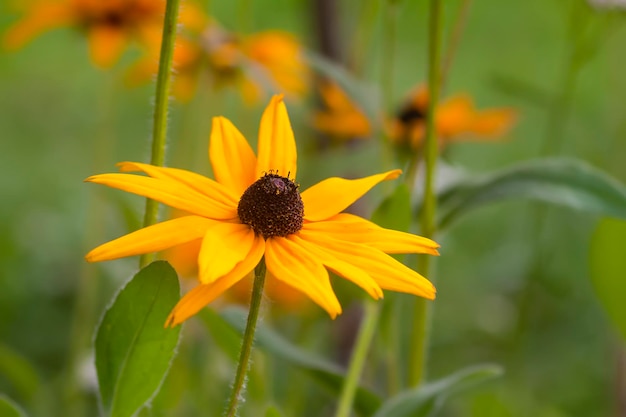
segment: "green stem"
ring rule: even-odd
[[[157,166],[163,166],[165,157],[165,153],[168,117],[169,100],[169,96],[175,39],[176,35],[177,21],[180,0],[167,0],[163,29],[162,40],[156,86],[156,91],[154,115],[151,158],[150,163]],[[158,215],[158,202],[147,198],[143,226],[146,227],[156,223]],[[140,267],[144,267],[154,259],[155,254],[144,254],[140,260]]]
[[[335,417],[348,417],[352,409],[354,399],[358,384],[377,325],[380,312],[380,303],[371,300],[367,300],[364,304],[365,309],[364,314],[349,365],[348,372],[343,384],[338,406]]]
[[[388,0],[386,10],[386,19],[384,27],[383,46],[383,59],[381,73],[381,84],[383,88],[383,107],[388,110],[393,104],[393,91],[394,87],[393,80],[396,37],[396,33],[398,6],[395,0]]]
[[[425,160],[425,175],[424,198],[420,220],[422,234],[426,237],[433,237],[435,232],[436,200],[434,190],[434,180],[438,155],[438,145],[435,128],[435,118],[440,86],[441,22],[441,0],[431,0],[429,17],[428,80],[429,95],[428,110],[426,115]],[[414,304],[413,319],[413,329],[410,342],[409,373],[409,385],[418,386],[425,378],[425,366],[429,333],[428,305],[425,299],[417,299]],[[430,261],[428,257],[418,257],[418,272],[425,276],[430,276]]]
[[[235,416],[238,408],[238,403],[242,394],[242,391],[248,369],[250,356],[258,317],[261,303],[266,273],[266,268],[264,259],[262,259],[255,269],[255,276],[252,293],[249,312],[242,342],[241,352],[228,406],[225,416],[230,417]]]

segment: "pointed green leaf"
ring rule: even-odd
[[[256,344],[262,349],[306,372],[334,395],[339,395],[344,379],[344,373],[342,369],[333,363],[297,347],[270,328],[259,323],[256,332]],[[355,395],[354,407],[357,412],[364,416],[370,416],[381,404],[380,398],[370,391],[360,387]],[[222,314],[225,320],[240,331],[245,328],[246,313],[239,308],[228,308]]]
[[[0,393],[0,416],[5,417],[26,417],[27,415],[19,405],[18,405],[12,400],[3,394]]]
[[[163,327],[169,313],[179,299],[179,286],[176,273],[167,262],[159,261],[149,265],[137,273],[119,293],[111,306],[106,312],[97,332],[95,344],[96,365],[103,407],[107,415],[114,417],[132,416],[156,394],[170,366],[179,338],[180,326],[172,329]]]
[[[459,182],[438,194],[438,224],[440,229],[445,228],[472,210],[491,203],[516,198],[536,200],[564,206],[579,210],[611,217],[626,218],[626,186],[604,172],[580,160],[565,158],[552,158],[530,161],[487,174],[468,178]]]
[[[626,246],[626,221],[606,218],[600,221],[592,237],[590,252],[590,276],[597,295],[607,313],[626,340],[626,304],[623,299],[626,294],[626,258],[624,250]]]
[[[477,384],[494,378],[500,376],[503,372],[501,367],[494,365],[477,365],[460,370],[453,374],[439,380],[422,385],[416,388],[404,391],[384,403],[377,411],[373,417],[419,417],[434,416],[437,411],[443,404],[446,398],[450,395],[466,389]]]

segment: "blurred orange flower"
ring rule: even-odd
[[[442,101],[438,107],[435,117],[435,127],[441,147],[455,141],[478,140],[490,140],[503,135],[511,128],[516,118],[516,112],[509,108],[497,108],[485,110],[477,110],[472,99],[468,95],[460,94]],[[410,93],[409,98],[389,125],[388,134],[392,141],[400,145],[407,145],[414,149],[421,148],[425,132],[425,118],[428,110],[429,94],[425,86],[418,86]]]
[[[39,34],[52,29],[65,26],[76,28],[84,32],[88,40],[91,59],[95,65],[104,68],[110,67],[116,62],[127,45],[132,41],[143,43],[155,39],[160,40],[165,6],[165,0],[36,0],[25,6],[25,16],[7,31],[4,40],[5,46],[9,49],[19,48]]]
[[[371,125],[365,114],[336,83],[326,80],[320,81],[319,91],[323,104],[323,110],[317,111],[314,115],[313,124],[320,131],[328,134],[336,138],[345,140],[359,138],[363,139],[368,138],[371,134]]]
[[[206,18],[205,24],[199,28],[197,24],[192,30],[187,31],[178,39],[174,54],[174,66],[177,74],[173,86],[173,94],[179,99],[185,101],[190,99],[196,91],[199,77],[205,74],[209,76],[212,86],[219,89],[228,86],[237,86],[247,103],[257,102],[263,98],[263,93],[281,92],[297,97],[304,95],[308,89],[309,70],[304,60],[302,47],[294,36],[286,32],[278,31],[268,31],[246,36],[238,36],[223,29],[217,23]],[[129,76],[129,80],[134,83],[150,79],[157,69],[155,57],[159,51],[155,47],[152,54],[145,57],[136,64]]]

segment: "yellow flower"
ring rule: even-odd
[[[364,113],[348,96],[336,83],[328,81],[321,81],[319,88],[319,92],[323,102],[324,110],[316,112],[313,122],[314,126],[319,130],[336,138],[345,140],[359,138],[368,138],[371,134],[371,125]]]
[[[302,47],[296,38],[288,32],[272,30],[257,33],[243,38],[241,45],[242,53],[251,65],[244,67],[247,77],[243,79],[242,91],[245,99],[250,103],[261,99],[263,91],[283,92],[298,97],[304,96],[308,90],[310,73],[309,69],[304,60]]]
[[[176,271],[180,277],[189,278],[197,278],[198,274],[198,258],[202,242],[202,239],[197,239],[168,249],[161,253],[162,258],[168,261]],[[273,301],[272,307],[276,307],[294,312],[307,310],[311,305],[304,294],[285,284],[278,280],[269,277],[266,281],[264,291],[268,298]],[[242,304],[247,304],[250,300],[250,294],[252,289],[253,279],[253,274],[249,274],[225,293],[226,300]],[[177,218],[190,214],[175,209],[171,218]]]
[[[102,184],[144,196],[192,214],[144,228],[97,247],[85,256],[90,263],[163,250],[176,245],[202,238],[198,260],[200,285],[188,292],[175,307],[167,321],[167,325],[176,325],[187,319],[251,272],[264,256],[270,276],[304,293],[335,318],[342,310],[331,285],[328,270],[358,285],[376,299],[383,297],[382,289],[405,292],[431,299],[435,297],[435,288],[428,280],[391,257],[386,253],[424,253],[436,255],[438,245],[429,239],[402,232],[385,229],[357,216],[341,212],[381,181],[397,178],[402,171],[395,170],[355,180],[328,178],[300,193],[295,180],[297,173],[295,140],[282,96],[274,96],[263,114],[260,125],[257,156],[239,131],[224,117],[214,117],[208,152],[215,180],[184,170],[128,162],[120,163],[121,171],[141,171],[149,176],[115,173],[92,176],[86,181]]]
[[[502,135],[513,125],[516,117],[516,112],[508,108],[498,108],[486,110],[477,110],[471,98],[466,95],[457,95],[441,102],[437,109],[435,117],[435,128],[441,147],[455,141],[462,141],[472,139],[492,139]],[[408,100],[391,122],[388,134],[393,142],[403,145],[408,145],[414,149],[421,149],[425,133],[425,118],[428,110],[429,94],[425,86],[419,86],[411,92]]]
[[[177,75],[173,84],[173,94],[180,100],[186,101],[193,97],[201,74],[208,73],[212,86],[217,89],[234,86],[240,90],[245,102],[250,103],[258,102],[263,96],[263,92],[281,92],[297,97],[303,96],[308,90],[309,69],[304,60],[302,47],[294,36],[286,32],[276,31],[262,32],[245,37],[240,37],[226,31],[216,22],[206,18],[202,27],[188,25],[178,38],[174,53],[174,66]],[[158,44],[151,52],[138,62],[129,74],[129,82],[136,83],[151,79],[157,68]]]
[[[111,67],[119,58],[125,47],[133,41],[137,41],[145,47],[160,50],[163,20],[166,0],[36,0],[26,5],[25,17],[8,30],[4,38],[4,44],[9,49],[17,49],[37,35],[48,30],[64,26],[73,27],[84,32],[88,40],[90,55],[93,63],[102,68]],[[180,8],[179,21],[186,27],[197,28],[205,23],[204,14],[192,3],[183,3]]]

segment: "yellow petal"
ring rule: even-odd
[[[239,223],[225,223],[221,222],[215,224],[207,230],[202,243],[198,259],[199,267],[199,275],[200,281],[204,284],[208,284],[214,282],[219,278],[227,274],[241,261],[246,257],[257,240],[254,233],[249,226]]]
[[[305,219],[311,221],[321,221],[333,216],[344,210],[381,181],[395,179],[401,174],[401,170],[393,170],[387,172],[355,180],[350,180],[336,177],[330,178],[320,182],[304,191],[301,195],[304,205]]]
[[[48,4],[46,3],[38,2],[30,5],[28,13],[22,20],[18,22],[7,31],[4,37],[4,46],[8,49],[16,49],[20,47],[37,35],[48,30],[73,23],[74,17],[71,8],[68,4],[58,3],[60,4],[52,3]]]
[[[318,259],[324,266],[338,275],[343,277],[351,281],[366,291],[373,299],[378,299],[383,297],[383,292],[379,285],[363,270],[336,257],[332,254],[324,250],[324,247],[319,246],[314,243],[306,241],[297,235],[290,235],[289,239],[301,246]]]
[[[314,243],[323,248],[327,252],[340,259],[358,266],[365,271],[384,289],[414,294],[429,299],[434,299],[436,291],[434,286],[425,278],[416,272],[377,249],[361,244],[356,244],[348,241],[330,238],[322,232],[307,230],[302,229],[299,233],[304,240]]]
[[[203,284],[195,288],[188,293],[179,301],[170,314],[166,322],[165,326],[174,326],[184,321],[196,313],[252,271],[260,261],[264,253],[265,247],[265,241],[261,238],[257,238],[255,243],[242,261],[235,266],[228,274],[210,284]]]
[[[282,95],[273,96],[262,117],[259,130],[258,145],[258,160],[256,170],[256,177],[259,178],[266,172],[273,171],[277,171],[279,175],[292,179],[296,179],[297,161],[297,157],[296,146],[294,136]]]
[[[123,257],[131,256],[160,251],[184,243],[197,239],[205,235],[206,231],[215,221],[197,216],[186,216],[153,225],[136,231],[104,244],[90,251],[86,256],[86,260],[90,262],[106,261]]]
[[[434,255],[439,255],[437,249],[439,245],[430,239],[409,233],[382,228],[376,224],[354,215],[346,213],[341,213],[326,220],[318,222],[306,222],[303,227],[306,230],[318,231],[337,239],[347,240],[356,243],[361,243],[380,250],[386,253],[424,253]]]
[[[328,273],[320,261],[298,244],[286,238],[279,237],[266,240],[266,249],[265,258],[268,271],[277,279],[309,296],[312,300],[327,311],[330,316],[334,318],[341,313],[341,307],[331,286]]]
[[[234,125],[227,119],[223,117],[215,117],[213,120],[213,125],[210,138],[209,155],[215,178],[221,184],[232,190],[240,197],[250,185],[256,181],[256,158],[250,146],[244,137]]]
[[[88,33],[88,39],[90,50],[90,55],[93,62],[96,66],[103,68],[109,68],[118,60],[123,50],[127,43],[127,39],[125,34],[120,28],[107,25],[96,25],[91,28]]]
[[[194,214],[212,219],[225,220],[237,218],[236,206],[227,207],[214,199],[189,188],[180,183],[171,180],[152,178],[138,175],[113,173],[97,175],[88,178],[84,181],[102,184],[153,199],[169,206]]]
[[[210,284],[202,284],[194,288],[186,294],[181,299],[174,308],[166,320],[165,327],[173,327],[183,322],[200,311],[203,308],[239,281],[242,277],[236,278],[233,274],[228,275]]]
[[[140,171],[145,173],[154,178],[161,179],[172,180],[200,193],[210,197],[218,201],[225,206],[237,206],[240,195],[236,193],[219,183],[209,178],[193,172],[176,168],[162,167],[146,164],[134,162],[122,162],[117,164],[121,172],[129,172]]]

